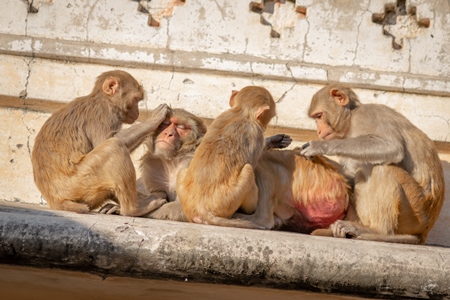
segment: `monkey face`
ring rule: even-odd
[[[191,130],[190,126],[181,120],[173,116],[167,119],[159,126],[157,134],[154,141],[154,155],[162,155],[168,157],[173,156],[180,147],[185,139],[189,134]]]

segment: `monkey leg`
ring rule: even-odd
[[[193,219],[194,222],[221,226],[246,228],[255,229],[265,229],[265,228],[249,220],[234,218],[232,218],[233,214],[239,209],[245,212],[254,212],[257,206],[258,200],[258,188],[256,184],[253,168],[250,164],[246,164],[242,169],[237,179],[231,190],[228,186],[222,187],[221,191],[216,194],[216,199],[209,204],[205,210]]]
[[[253,168],[250,164],[245,164],[241,170],[238,176],[234,181],[227,184],[223,184],[215,193],[213,201],[209,202],[207,206],[214,214],[214,215],[225,218],[229,218],[239,209],[245,213],[253,213],[257,207],[258,199],[258,188],[256,184]]]
[[[161,207],[150,213],[143,216],[144,217],[155,219],[168,220],[184,222],[188,222],[188,220],[185,214],[184,214],[182,206],[180,201],[179,200],[175,200],[175,201],[162,205]]]
[[[265,228],[266,229],[273,229],[275,225],[274,210],[275,201],[272,197],[273,193],[273,183],[269,181],[271,178],[264,175],[263,172],[260,172],[259,176],[256,177],[257,183],[258,192],[258,197],[256,209],[252,214],[235,213],[232,218],[238,218],[248,220]],[[282,220],[279,218],[279,226],[281,227]]]
[[[419,239],[415,230],[400,231],[399,222],[405,217],[409,219],[409,224],[415,229],[419,223],[410,208],[408,199],[405,193],[404,186],[399,179],[399,172],[403,170],[395,166],[383,165],[379,165],[372,168],[368,168],[359,172],[355,178],[355,184],[354,207],[360,222],[345,221],[341,220],[336,222],[331,226],[334,236],[343,237],[353,237],[362,239],[404,243],[418,243]]]
[[[88,206],[90,211],[102,205],[106,200],[111,199],[120,203],[120,215],[139,216],[145,214],[155,209],[154,205],[149,198],[138,204],[137,200],[136,177],[134,166],[132,162],[128,148],[117,138],[112,138],[103,142],[86,155],[80,159],[75,168],[75,173],[69,177],[63,178],[64,183],[60,184],[64,189],[64,194],[60,203],[61,207],[70,209],[80,203]]]
[[[144,206],[148,206],[148,209],[156,210],[166,203],[168,202],[165,197],[166,193],[154,193],[147,195],[139,191],[137,193],[137,200],[138,206],[144,204]],[[98,213],[103,214],[120,214],[120,205],[113,203],[109,203],[105,205],[100,209],[99,209]],[[148,200],[151,203],[147,203]]]
[[[258,204],[258,188],[256,184],[254,172],[250,164],[246,164],[242,170],[239,178],[240,182],[239,181],[238,186],[247,187],[247,191],[242,193],[241,197],[244,196],[243,200],[239,208],[243,212],[247,214],[253,213],[256,209]]]

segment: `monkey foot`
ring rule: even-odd
[[[333,236],[335,237],[346,238],[355,238],[359,236],[359,229],[354,223],[347,221],[339,220],[335,222],[334,222],[330,227],[333,232]]]
[[[98,210],[98,213],[101,214],[112,214],[119,215],[120,213],[120,206],[117,204],[109,203],[107,204]]]

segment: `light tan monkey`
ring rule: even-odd
[[[176,190],[176,181],[179,170],[187,168],[199,144],[207,129],[203,121],[196,116],[182,109],[172,109],[172,116],[164,121],[150,138],[145,142],[148,150],[141,160],[141,181],[145,189],[148,194],[164,193],[168,203],[145,216],[157,219],[166,219],[180,221],[187,221],[182,209],[181,204],[177,199]]]
[[[190,222],[224,226],[251,228],[262,228],[249,221],[229,218],[239,209],[246,213],[252,213],[256,208],[258,200],[258,190],[255,182],[254,169],[265,145],[263,134],[267,125],[276,114],[275,103],[270,93],[263,87],[249,86],[238,92],[233,92],[230,101],[231,108],[218,116],[209,127],[194,155],[188,168],[181,170],[178,174],[176,191],[183,207],[183,211]]]
[[[137,204],[136,175],[130,154],[144,139],[148,134],[152,133],[169,114],[171,109],[166,105],[161,105],[155,109],[151,117],[146,121],[121,130],[122,123],[133,124],[139,116],[138,102],[143,99],[143,90],[139,83],[127,72],[117,70],[103,73],[98,77],[91,94],[74,100],[52,115],[45,123],[36,137],[32,155],[32,162],[35,183],[51,208],[55,209],[86,213],[100,206],[110,198],[120,204],[120,215],[140,216],[157,208],[166,202],[165,200],[152,201],[153,197],[142,199]]]
[[[315,229],[328,227],[337,220],[344,218],[349,202],[349,186],[345,177],[339,170],[339,165],[329,159],[317,156],[309,160],[302,156],[298,155],[298,151],[292,150],[271,150],[264,151],[258,162],[255,172],[259,195],[257,209],[252,215],[246,215],[238,213],[233,216],[249,220],[267,229],[279,228],[283,230],[309,234]]]
[[[374,104],[362,104],[352,89],[344,84],[333,84],[323,88],[313,96],[309,110],[310,117],[316,120],[318,137],[323,141],[312,141],[301,153],[306,156],[323,155],[335,155],[341,157],[346,173],[354,180],[354,198],[353,205],[357,215],[349,215],[347,221],[338,221],[331,226],[332,234],[337,237],[352,237],[362,239],[407,243],[425,243],[427,235],[438,217],[444,200],[445,188],[443,169],[433,142],[421,131],[403,116],[387,106]],[[315,234],[327,234],[323,230]]]

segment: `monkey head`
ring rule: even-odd
[[[230,99],[229,103],[231,107],[237,110],[242,110],[249,113],[250,118],[254,119],[257,122],[264,128],[267,126],[270,121],[276,114],[275,103],[270,92],[266,89],[262,87],[254,86],[248,86],[239,91],[233,90]]]
[[[98,77],[96,86],[101,86],[103,93],[107,99],[111,103],[119,110],[122,122],[128,124],[134,123],[139,118],[139,102],[143,99],[144,93],[142,86],[128,73],[123,71],[115,70],[116,71],[105,72]]]
[[[359,100],[355,93],[347,86],[342,84],[333,84],[324,87],[316,93],[313,97],[309,108],[308,115],[315,120],[317,128],[318,137],[322,140],[330,140],[345,137],[350,126],[351,114],[351,110],[356,109],[360,104]]]
[[[206,126],[202,120],[194,115],[182,109],[173,109],[171,117],[163,121],[154,134],[151,140],[151,142],[146,145],[153,151],[153,155],[157,156],[161,156],[167,159],[172,159],[178,156],[183,155],[192,151],[197,147],[206,131]]]

